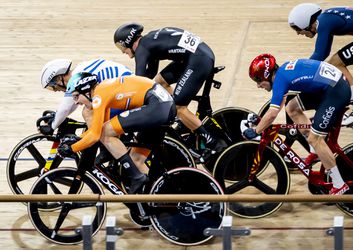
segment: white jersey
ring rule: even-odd
[[[88,72],[97,75],[98,84],[99,83],[107,79],[115,78],[121,76],[129,75],[133,74],[131,70],[125,66],[121,64],[111,61],[100,58],[101,59],[96,59],[82,62],[76,66],[76,68],[72,71],[72,75],[82,72]],[[52,128],[55,129],[64,121],[66,117],[72,113],[78,106],[74,101],[71,94],[66,92],[65,93],[64,97],[57,111],[53,122],[52,123]]]

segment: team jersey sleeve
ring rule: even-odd
[[[310,59],[318,60],[320,61],[324,61],[329,55],[330,54],[333,41],[334,35],[332,34],[333,30],[337,29],[345,24],[343,20],[341,18],[334,15],[325,15],[325,18],[319,18],[319,22],[317,30],[317,38],[315,44],[315,49],[313,53],[310,57]]]
[[[135,70],[135,74],[139,76],[142,76],[147,77],[152,79],[157,73],[158,71],[159,61],[157,60],[152,59],[151,54],[143,45],[140,45],[137,50],[135,56],[135,66],[136,64]]]
[[[81,151],[91,146],[97,142],[98,142],[101,136],[103,125],[105,121],[106,109],[105,111],[107,104],[108,100],[97,93],[92,99],[93,111],[93,115],[91,127],[87,130],[81,140],[72,145],[72,149],[74,153],[75,152]]]
[[[271,100],[270,105],[271,108],[275,108],[279,109],[284,98],[288,91],[288,84],[286,78],[281,75],[279,71],[278,71],[276,75],[275,79],[273,83],[272,96]]]
[[[73,112],[75,111],[78,105],[76,104],[75,103],[71,95],[65,93],[65,95],[63,99],[56,112],[54,120],[51,125],[54,130],[60,126],[60,125],[65,119],[68,116]]]

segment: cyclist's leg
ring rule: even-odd
[[[289,101],[286,106],[286,111],[288,115],[293,121],[294,123],[299,124],[310,124],[311,122],[308,117],[304,113],[304,111],[316,109],[322,98],[320,93],[314,96],[312,94],[304,93],[300,93]],[[316,161],[318,157],[312,145],[309,144],[310,148],[310,154],[306,157],[305,162],[308,165],[310,165]],[[299,131],[303,134],[305,138],[308,138],[310,130],[306,129],[300,129]]]
[[[333,87],[329,87],[323,95],[323,99],[318,108],[315,114],[311,131],[308,138],[309,143],[313,146],[319,157],[324,167],[328,170],[333,183],[333,188],[329,193],[335,194],[339,194],[348,190],[348,186],[344,182],[340,174],[333,154],[326,143],[324,139],[330,129],[332,129],[336,123],[338,118],[342,111],[349,102],[350,97],[349,86],[348,82],[341,78]]]

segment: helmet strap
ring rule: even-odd
[[[91,103],[92,101],[91,94],[89,93],[85,94],[82,95],[85,96]]]

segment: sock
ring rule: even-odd
[[[124,174],[126,174],[126,176],[133,179],[137,179],[141,178],[144,174],[139,171],[141,170],[138,169],[133,161],[130,156],[128,152],[127,153],[120,157],[120,158],[116,160],[119,161],[122,166],[123,175]]]
[[[340,174],[337,166],[335,166],[329,170],[329,174],[332,180],[333,185],[335,188],[339,188],[343,186],[345,182],[343,180]]]
[[[194,131],[195,133],[204,138],[205,142],[205,144],[213,144],[213,143],[215,140],[211,135],[204,127],[202,124],[201,126]]]

